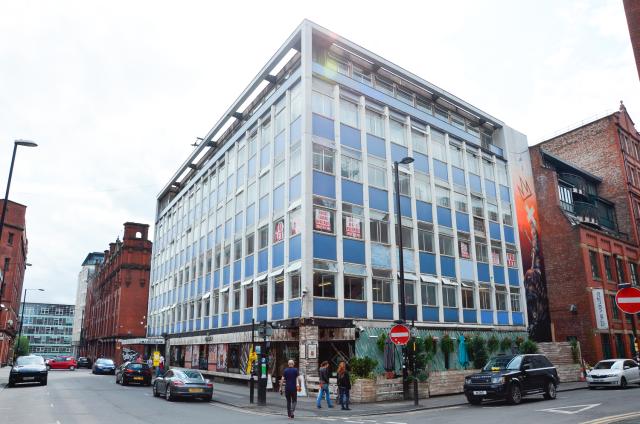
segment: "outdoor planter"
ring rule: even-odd
[[[351,401],[359,403],[370,403],[376,401],[376,384],[375,380],[371,379],[360,378],[356,378],[352,385],[350,393]]]

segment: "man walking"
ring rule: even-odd
[[[328,407],[333,408],[330,397],[329,386],[329,365],[328,361],[324,361],[321,365],[319,372],[319,391],[317,399],[317,408],[321,408],[321,402],[324,395],[326,398]]]
[[[285,398],[286,396],[288,418],[293,419],[297,403],[297,393],[301,388],[301,384],[298,370],[295,366],[295,362],[292,360],[288,360],[288,367],[284,370],[280,385],[281,394],[284,386]]]

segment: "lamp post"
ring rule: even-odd
[[[17,350],[20,340],[23,327],[23,322],[24,312],[26,301],[26,297],[27,291],[32,290],[36,290],[42,292],[46,290],[40,288],[36,289],[29,289],[25,288],[24,291],[22,304],[22,308],[20,320],[20,326],[19,330],[18,337],[16,340],[16,343],[14,347],[14,356],[13,361],[14,363],[17,356]]]
[[[408,165],[415,161],[412,157],[406,157],[399,161],[394,161],[395,186],[396,198],[396,220],[397,224],[399,263],[400,314],[400,320],[404,325],[406,322],[406,302],[405,295],[404,272],[403,247],[402,232],[402,221],[400,195],[399,168],[399,164]],[[403,395],[404,399],[408,399],[408,381],[407,358],[407,349],[405,344],[402,349],[402,357]]]
[[[17,148],[18,146],[31,147],[36,147],[37,145],[35,142],[27,140],[19,140],[14,140],[14,145],[11,163],[10,168],[9,175],[6,188],[6,192],[3,204],[2,214],[0,218],[0,240],[2,240],[2,236],[6,213],[12,176],[16,153]]]

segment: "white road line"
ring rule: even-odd
[[[334,418],[318,417],[319,420],[330,421],[335,421],[338,419]]]
[[[362,421],[346,420],[343,422],[358,424],[364,424],[364,422]]]
[[[403,422],[388,421],[384,423],[387,424],[407,424]]]

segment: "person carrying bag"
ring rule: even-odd
[[[344,361],[341,361],[338,367],[337,376],[337,382],[339,394],[339,399],[341,406],[341,410],[350,410],[349,405],[351,384],[350,380],[350,376],[346,368],[346,365]]]

